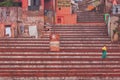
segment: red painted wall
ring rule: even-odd
[[[25,9],[28,7],[28,0],[22,0],[22,8]]]

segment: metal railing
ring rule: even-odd
[[[108,33],[108,36],[112,37],[111,36],[111,29],[110,18],[110,14],[104,14],[104,20],[106,24]]]

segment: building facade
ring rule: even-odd
[[[71,2],[70,0],[14,0],[17,2],[22,2],[21,7],[0,7],[0,37],[31,37],[35,37],[37,38],[41,36],[44,29],[44,24],[46,24],[46,23],[51,25],[56,24],[76,24],[76,13],[75,15],[72,11],[72,7]]]

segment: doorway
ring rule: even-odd
[[[44,13],[45,17],[44,15],[45,23],[53,24],[53,15],[54,17],[53,13],[54,15],[53,10],[53,0],[44,0]]]
[[[11,37],[12,32],[11,31],[11,25],[5,25],[5,36],[7,37]]]

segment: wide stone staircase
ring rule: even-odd
[[[0,52],[42,52],[49,51],[49,37],[46,37],[42,38],[36,38],[38,39],[34,38],[1,38],[0,41]]]
[[[120,53],[120,44],[115,44],[111,43],[110,36],[109,38],[107,32],[107,28],[102,21],[101,25],[95,24],[93,26],[93,23],[99,23],[99,21],[97,22],[93,22],[92,24],[88,22],[83,24],[71,25],[61,26],[63,25],[57,25],[54,27],[55,33],[59,34],[60,36],[60,52],[50,52],[49,47],[49,40],[50,42],[49,36],[42,38],[34,39],[36,38],[1,38],[0,41],[0,80],[120,80]],[[107,57],[106,59],[102,59],[101,55],[102,57],[101,48],[104,46],[102,45],[106,45],[108,49]]]
[[[34,52],[35,53],[31,52],[3,52],[5,53],[0,53],[0,79],[3,80],[119,80],[120,72],[120,57],[119,59],[120,54],[118,53],[108,53],[106,59],[102,59],[101,56],[101,52],[96,53],[94,52],[73,52]]]

